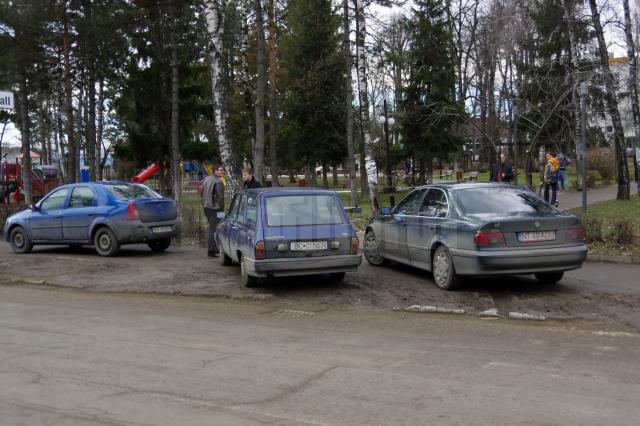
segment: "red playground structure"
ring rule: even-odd
[[[22,166],[18,164],[5,163],[0,165],[0,203],[7,204],[12,203],[19,203],[24,201],[24,187],[22,177]],[[31,193],[35,202],[61,183],[58,175],[58,171],[55,166],[37,165],[31,169]]]
[[[159,171],[160,171],[160,165],[157,163],[153,163],[151,166],[144,170],[140,173],[132,178],[132,182],[135,183],[143,183]]]

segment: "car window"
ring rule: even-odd
[[[69,209],[76,208],[90,207],[93,206],[93,202],[95,197],[93,191],[88,187],[84,186],[80,186],[73,189],[69,203],[68,207]]]
[[[237,214],[240,202],[241,197],[240,194],[236,194],[233,198],[227,216],[230,218],[235,219],[235,218]]]
[[[459,205],[466,214],[505,214],[523,212],[548,212],[554,210],[534,193],[520,187],[516,187],[498,186],[499,187],[486,187],[463,189],[455,191],[456,197],[459,201]]]
[[[255,225],[257,221],[257,201],[256,197],[252,196],[247,197],[246,210],[246,217],[247,223]]]
[[[238,214],[237,215],[236,220],[240,222],[244,222],[244,215],[246,206],[246,202],[247,196],[243,195],[241,200],[239,204]]]
[[[420,190],[416,190],[408,195],[402,200],[398,204],[393,210],[392,214],[413,215],[417,214],[422,201],[422,199],[426,191],[424,188]]]
[[[54,192],[42,201],[40,205],[40,211],[49,211],[63,209],[65,201],[67,197],[69,190],[68,188],[64,188]]]
[[[133,200],[138,199],[161,198],[162,196],[144,185],[138,184],[129,184],[123,183],[121,184],[104,184],[104,188],[118,200]]]
[[[268,226],[322,225],[339,224],[344,223],[343,217],[341,213],[340,206],[333,195],[284,195],[282,196],[271,196],[266,198],[265,203],[267,222]]]
[[[419,216],[445,218],[448,211],[448,201],[443,190],[432,188],[428,192],[421,205],[419,211]]]

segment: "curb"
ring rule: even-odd
[[[586,260],[590,262],[602,262],[606,263],[629,264],[640,264],[640,256],[620,256],[598,255],[593,255],[589,254]]]
[[[432,306],[413,305],[405,308],[395,307],[394,306],[393,311],[400,311],[420,313],[433,313],[456,314],[464,314],[467,312],[463,309],[455,309]]]

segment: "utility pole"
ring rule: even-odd
[[[387,102],[385,98],[383,103],[384,113],[384,126],[386,149],[386,160],[387,190],[390,195],[390,206],[393,207],[395,206],[395,189],[393,185],[391,170],[390,146],[389,139],[389,122],[387,108]]]
[[[586,159],[587,125],[586,104],[588,92],[588,83],[584,80],[580,85],[580,95],[581,135],[580,143],[577,146],[577,157],[580,169],[580,176],[582,184],[582,212],[587,213],[587,185],[586,170],[587,166]]]

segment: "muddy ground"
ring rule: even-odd
[[[402,308],[414,305],[431,305],[446,308],[464,309],[467,314],[474,315],[495,308],[504,319],[512,311],[544,316],[549,320],[570,321],[574,320],[632,331],[640,331],[640,284],[635,285],[635,277],[640,276],[640,265],[621,265],[586,263],[582,270],[567,273],[559,285],[541,285],[531,276],[469,280],[461,291],[448,292],[437,289],[429,273],[396,264],[386,267],[371,267],[365,260],[357,273],[348,273],[343,283],[336,283],[323,276],[269,280],[258,288],[245,288],[240,284],[239,266],[223,267],[214,259],[206,257],[204,249],[196,245],[172,246],[166,253],[154,254],[144,245],[125,246],[117,257],[109,258],[100,257],[89,247],[74,249],[66,247],[37,247],[29,255],[15,255],[8,244],[2,243],[0,247],[0,283],[7,285],[42,285],[81,288],[89,291],[151,293],[255,300],[259,303],[269,303],[281,308],[319,311],[374,307],[383,308]]]

